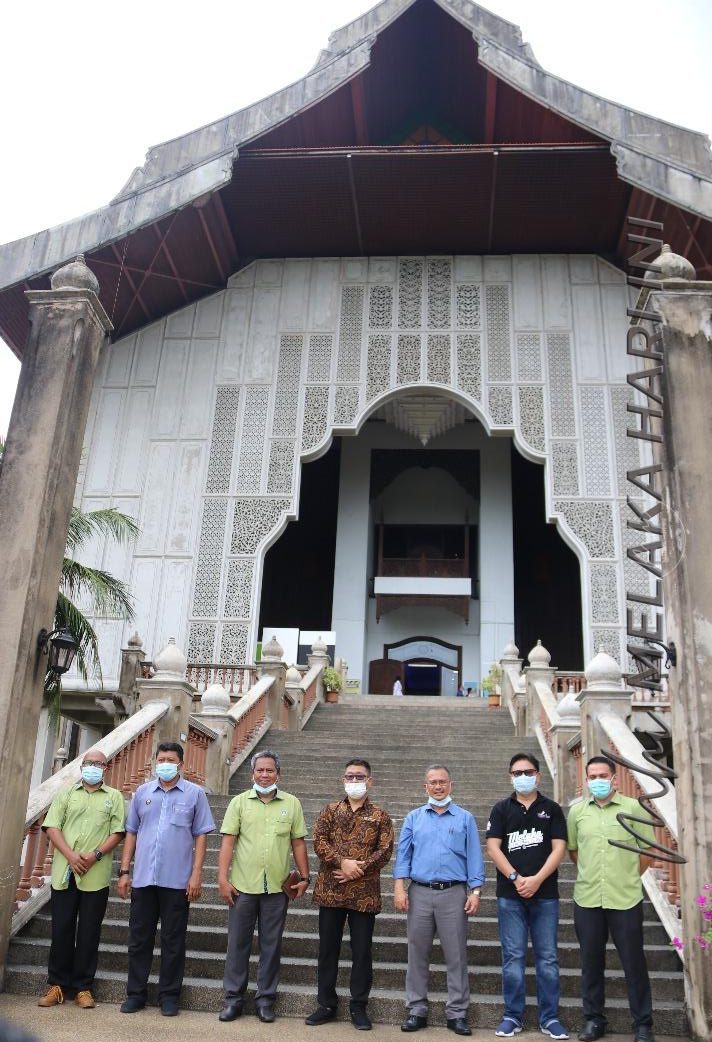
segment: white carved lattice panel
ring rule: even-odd
[[[399,263],[398,286],[398,327],[402,329],[419,329],[422,325],[423,280],[424,264],[420,258],[402,258]]]
[[[391,329],[393,320],[393,287],[389,285],[372,285],[369,291],[369,328],[374,329]]]
[[[635,490],[634,486],[628,484],[626,477],[627,471],[641,467],[640,448],[640,443],[638,439],[628,437],[626,432],[629,427],[633,427],[633,418],[627,411],[627,404],[633,400],[633,391],[626,385],[610,388],[611,400],[612,422],[615,448],[617,485],[617,495],[622,496],[632,494]]]
[[[619,665],[624,662],[624,654],[623,641],[624,635],[621,629],[617,629],[604,627],[593,627],[592,631],[594,646],[594,651],[597,653],[602,649],[614,659]]]
[[[456,286],[456,324],[459,328],[468,329],[479,329],[481,325],[481,291],[479,285],[463,283]]]
[[[224,498],[205,500],[200,530],[199,548],[194,587],[192,613],[193,617],[217,617],[218,607],[221,569],[224,548],[228,506],[228,500]]]
[[[338,425],[350,425],[354,423],[357,417],[359,409],[359,386],[340,386],[335,388],[334,401],[334,423]]]
[[[271,494],[292,492],[295,450],[294,442],[290,440],[273,440],[270,444],[267,485],[267,492]]]
[[[512,388],[509,386],[490,386],[488,394],[489,410],[492,422],[495,425],[513,426],[514,419],[513,414],[513,401]]]
[[[606,496],[611,494],[610,477],[610,466],[608,448],[608,423],[605,388],[596,386],[585,386],[580,388],[581,420],[584,455],[585,494],[591,496]]]
[[[578,457],[577,443],[573,441],[552,441],[550,443],[550,452],[552,472],[552,482],[553,494],[559,496],[579,496],[579,488]]]
[[[237,499],[235,503],[234,521],[231,542],[231,553],[236,554],[253,554],[277,527],[284,513],[291,509],[291,498],[273,498],[255,497],[247,499]]]
[[[390,386],[391,378],[391,337],[386,335],[371,335],[368,340],[366,383],[366,402],[371,401]]]
[[[307,382],[312,383],[328,383],[330,379],[333,348],[333,336],[324,334],[312,334],[309,339],[307,370]]]
[[[615,548],[611,503],[606,503],[570,500],[557,500],[554,504],[554,511],[563,515],[570,528],[583,544],[591,558],[615,558]]]
[[[397,345],[397,363],[396,376],[398,384],[416,383],[421,381],[421,337],[416,335],[399,335]]]
[[[545,428],[543,386],[520,386],[518,390],[520,429],[524,441],[533,449],[541,453],[545,452]]]
[[[451,384],[451,336],[441,334],[430,334],[427,339],[427,378],[429,382],[444,384]]]
[[[503,381],[510,380],[512,376],[512,368],[510,339],[510,290],[508,285],[486,285],[485,293],[488,371],[488,380],[493,381]]]
[[[189,630],[187,653],[188,662],[205,664],[214,662],[215,654],[215,640],[217,627],[215,623],[191,622]]]
[[[206,492],[211,493],[229,493],[230,485],[237,419],[240,401],[240,388],[233,386],[218,386],[217,391],[206,483]]]
[[[220,646],[220,662],[228,665],[245,664],[248,660],[249,624],[225,623],[222,627]]]
[[[592,623],[619,623],[620,619],[618,591],[618,569],[616,564],[612,562],[591,562],[590,567],[592,618]]]
[[[574,406],[571,349],[571,339],[568,333],[547,335],[547,347],[550,395],[549,394],[551,431],[552,437],[575,437],[576,430]]]
[[[250,559],[232,559],[228,561],[224,613],[224,617],[242,619],[250,617],[251,596],[254,568],[254,562]]]
[[[618,504],[620,531],[621,552],[625,586],[627,592],[648,596],[653,593],[654,577],[643,568],[635,561],[627,556],[627,549],[657,540],[653,535],[644,533],[627,527],[629,521],[637,523],[636,516],[624,501]],[[640,510],[646,510],[652,503],[651,499],[644,500],[642,498],[636,501]],[[630,606],[634,614],[635,621],[639,621],[641,607],[632,603]],[[659,524],[659,517],[653,519],[653,524]]]
[[[342,382],[356,382],[360,379],[364,300],[364,287],[360,285],[347,285],[342,287],[337,364],[337,381]]]
[[[427,327],[431,329],[447,329],[451,326],[452,266],[452,260],[448,258],[429,258],[427,264]]]
[[[541,353],[541,339],[539,333],[519,333],[516,338],[516,347],[519,380],[530,382],[539,382],[543,379]]]
[[[316,447],[326,437],[328,428],[328,412],[329,386],[307,386],[305,393],[305,399],[301,446],[301,451],[306,452]]]
[[[291,437],[296,435],[299,394],[303,340],[302,335],[283,335],[280,339],[280,345],[275,392],[272,432],[273,437]]]
[[[481,361],[481,339],[479,334],[458,334],[457,339],[457,385],[458,389],[478,400],[481,398],[482,368]]]
[[[260,491],[262,475],[265,439],[269,402],[269,387],[254,385],[245,388],[245,404],[240,436],[239,459],[236,486],[238,492],[247,493]]]

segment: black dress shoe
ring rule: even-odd
[[[422,1016],[411,1014],[407,1018],[401,1025],[401,1031],[406,1032],[413,1032],[427,1027],[427,1018]]]
[[[595,1042],[606,1034],[606,1025],[597,1020],[586,1020],[577,1038],[582,1042]]]
[[[468,1036],[472,1035],[472,1031],[464,1017],[459,1017],[457,1018],[447,1019],[446,1024],[448,1029],[459,1035]]]
[[[219,1021],[224,1022],[229,1022],[233,1021],[242,1015],[244,1003],[242,999],[226,1001],[222,1010],[218,1016]]]
[[[270,1004],[264,1004],[257,1007],[256,1013],[259,1020],[264,1023],[273,1023],[275,1019],[274,1007]]]
[[[635,1029],[634,1038],[634,1042],[654,1042],[654,1037],[652,1027],[649,1025],[641,1025]]]
[[[359,1030],[372,1030],[372,1023],[364,1008],[360,1007],[355,1007],[350,1010],[351,1021],[354,1027]]]
[[[305,1019],[305,1024],[309,1026],[317,1026],[328,1022],[334,1019],[336,1015],[336,1011],[334,1008],[326,1007],[319,1005],[316,1010]]]
[[[168,1017],[177,1016],[179,1013],[178,999],[174,997],[166,997],[160,1001],[161,1014]]]
[[[128,996],[122,1003],[120,1007],[120,1013],[135,1013],[145,1008],[145,999],[135,996]]]

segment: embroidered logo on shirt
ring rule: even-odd
[[[508,849],[510,852],[514,850],[523,849],[543,843],[543,834],[540,830],[532,828],[531,830],[516,831],[509,834]]]
[[[541,819],[544,819],[549,820],[550,818],[550,814],[546,811],[545,810],[541,810],[541,811],[537,813],[537,817]]]
[[[145,805],[150,805],[151,801],[151,799],[146,799],[145,803],[147,804]]]
[[[288,816],[288,810],[285,809],[280,812],[281,816]]]

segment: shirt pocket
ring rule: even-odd
[[[278,836],[288,836],[291,832],[291,821],[284,819],[277,820],[274,825],[274,833]]]
[[[193,812],[191,807],[184,805],[175,805],[171,810],[170,821],[174,826],[189,828],[192,824],[193,816]]]
[[[455,829],[451,829],[448,835],[448,845],[453,852],[459,855],[465,855],[466,849],[466,835],[463,830]]]

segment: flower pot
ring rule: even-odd
[[[339,692],[335,690],[327,690],[325,693],[325,703],[338,703],[339,697]]]
[[[488,695],[488,707],[500,707],[500,695],[496,692],[490,692]]]

